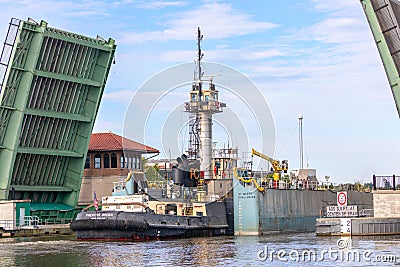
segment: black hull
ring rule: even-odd
[[[217,228],[213,229],[199,228],[195,229],[188,229],[182,228],[172,229],[165,227],[154,227],[147,230],[143,232],[132,230],[112,230],[108,229],[96,230],[80,230],[76,231],[77,240],[115,240],[138,241],[154,240],[171,239],[187,238],[198,237],[208,237],[215,236],[226,235],[226,227]]]

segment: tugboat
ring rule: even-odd
[[[217,172],[213,172],[217,166],[212,157],[212,115],[220,112],[227,105],[218,101],[218,92],[210,79],[209,89],[202,89],[203,85],[201,66],[202,53],[200,46],[202,35],[198,27],[198,43],[197,76],[194,80],[190,94],[190,102],[186,102],[186,112],[191,114],[190,131],[191,145],[188,150],[188,156],[184,155],[177,158],[178,164],[172,168],[172,178],[166,188],[162,188],[156,192],[149,187],[143,173],[130,172],[126,180],[114,183],[112,196],[103,197],[101,203],[102,209],[93,211],[86,209],[82,210],[71,224],[70,228],[75,232],[78,240],[141,240],[225,235],[230,233],[230,229],[233,228],[233,220],[230,205],[214,194],[208,200],[207,193],[212,185],[213,178]],[[230,160],[228,157],[220,160]]]
[[[77,218],[72,222],[70,227],[76,234],[78,240],[145,240],[169,238],[180,238],[193,237],[226,235],[228,227],[224,202],[219,201],[209,202],[200,202],[184,201],[180,199],[173,199],[151,200],[147,192],[146,188],[140,188],[137,194],[133,193],[135,186],[134,172],[130,172],[125,181],[115,182],[112,196],[107,196],[102,198],[102,210],[92,211],[85,209],[77,215]]]

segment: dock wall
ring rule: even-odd
[[[366,218],[318,218],[316,221],[316,234],[320,236],[336,236],[349,235],[356,236],[379,235],[396,235],[400,234],[400,218],[382,218],[368,217]],[[350,228],[350,232],[344,232],[343,221],[349,223]]]
[[[0,229],[0,237],[22,237],[37,236],[54,235],[61,234],[59,235],[64,235],[73,234],[72,230],[70,228],[70,224],[59,224],[55,225],[44,225],[30,226],[18,227],[20,228],[10,230]]]
[[[373,194],[374,216],[375,217],[383,217],[387,218],[392,217],[399,217],[400,219],[400,191],[384,190],[377,190],[372,192]]]

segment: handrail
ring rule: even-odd
[[[266,188],[277,189],[306,189],[315,190],[319,189],[319,183],[316,181],[304,181],[298,180],[290,182],[279,180],[268,179],[259,181],[256,178],[252,177],[240,177],[237,171],[237,168],[234,168],[233,173],[236,178],[237,179],[245,183],[249,183],[253,182],[255,187],[261,192],[264,192]]]
[[[36,216],[25,216],[23,217],[23,221],[18,219],[14,220],[0,220],[0,228],[2,228],[5,230],[14,230],[24,228],[34,227],[38,227],[44,225],[51,225],[66,224],[71,223],[72,219],[63,218],[51,219],[47,219],[43,220]]]

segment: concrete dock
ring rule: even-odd
[[[55,224],[53,225],[42,225],[26,226],[22,226],[17,228],[9,229],[5,228],[0,228],[0,237],[25,237],[34,236],[55,235],[59,234],[62,235],[66,235],[74,233],[70,230],[70,224]]]
[[[400,235],[400,218],[386,218],[367,217],[363,218],[318,218],[316,221],[316,234],[320,236],[344,236],[348,235],[355,236],[378,235]]]
[[[378,235],[400,235],[400,192],[399,188],[400,182],[400,177],[396,176],[380,177],[373,175],[373,212],[369,213],[363,213],[359,212],[357,217],[352,216],[344,217],[340,217],[334,216],[330,218],[326,217],[316,219],[316,234],[321,236],[332,235],[348,235],[355,236]]]

